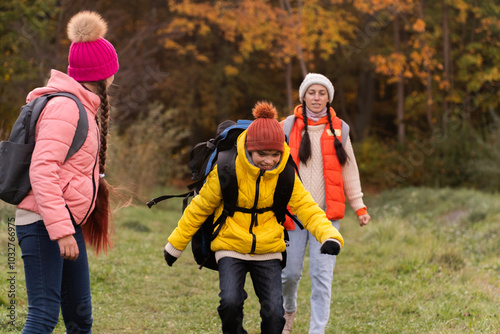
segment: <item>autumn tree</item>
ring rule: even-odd
[[[371,152],[387,151],[377,155],[388,161],[387,155],[417,151],[422,138],[431,140],[432,148],[424,163],[441,166],[439,178],[420,172],[404,179],[411,184],[428,183],[434,178],[445,184],[458,184],[471,179],[464,160],[474,160],[474,139],[480,136],[483,147],[494,144],[492,125],[498,117],[500,72],[498,66],[500,58],[500,5],[494,0],[443,0],[436,2],[421,0],[273,0],[166,0],[122,1],[118,7],[112,0],[38,1],[6,1],[0,5],[0,57],[2,62],[0,92],[0,128],[9,130],[29,90],[44,84],[51,68],[66,71],[68,42],[64,28],[72,15],[81,10],[97,10],[109,23],[108,38],[116,47],[120,62],[120,69],[111,88],[113,130],[119,140],[130,142],[127,134],[141,132],[130,129],[146,129],[139,125],[154,116],[152,105],[160,105],[170,116],[163,126],[173,122],[190,129],[190,136],[172,135],[168,148],[174,156],[184,155],[192,144],[212,137],[217,124],[225,119],[252,118],[251,110],[257,100],[268,100],[277,105],[281,118],[290,113],[298,100],[298,88],[307,71],[325,74],[335,86],[335,98],[332,105],[339,116],[350,124],[353,142],[375,147]],[[455,175],[455,179],[443,180],[442,175]]]
[[[57,17],[58,9],[55,5],[56,1],[32,1],[28,2],[11,0],[5,0],[0,6],[0,64],[0,80],[1,112],[0,129],[7,135],[10,128],[19,113],[20,108],[25,102],[26,95],[29,90],[43,83],[49,75],[45,70],[46,66],[51,66],[57,63],[58,55],[56,46],[59,41],[56,33],[58,24]]]

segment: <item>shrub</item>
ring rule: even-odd
[[[132,191],[135,197],[143,199],[151,194],[154,187],[166,185],[167,181],[185,175],[187,167],[183,162],[182,144],[190,134],[186,125],[178,122],[180,111],[175,109],[166,110],[162,104],[156,103],[149,106],[148,111],[120,135],[112,132],[110,137],[109,160],[109,172],[112,184],[123,186]]]
[[[469,162],[467,166],[473,175],[474,176],[473,181],[477,184],[479,188],[492,191],[498,191],[500,188],[500,169],[497,167],[500,166],[500,117],[493,113],[493,121],[491,122],[486,135],[486,139],[482,139],[478,134],[477,149],[477,158]]]
[[[465,186],[482,189],[482,187],[478,187],[478,170],[471,168],[471,162],[477,165],[476,161],[479,154],[479,138],[470,125],[464,122],[446,131],[436,131],[433,136],[423,137],[415,137],[407,142],[404,151],[391,153],[380,158],[388,160],[384,162],[386,166],[385,179],[389,188],[412,186],[445,187],[461,187]]]
[[[390,162],[395,160],[396,153],[388,145],[381,142],[374,138],[367,138],[362,142],[353,144],[353,147],[360,174],[363,189],[373,187],[377,189],[385,189],[390,188],[386,178],[386,173],[394,167],[390,165]]]

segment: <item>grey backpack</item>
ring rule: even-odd
[[[79,119],[73,140],[66,157],[65,161],[78,151],[85,141],[88,133],[88,123],[87,114],[81,102],[76,96],[70,93],[60,92],[61,93],[47,94],[37,98],[22,107],[20,114],[14,125],[9,140],[0,142],[0,199],[8,203],[17,205],[23,200],[31,189],[31,185],[29,177],[29,171],[32,155],[35,145],[35,131],[36,123],[42,110],[50,99],[57,96],[61,96],[73,99],[79,108]]]

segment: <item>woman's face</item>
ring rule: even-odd
[[[327,103],[329,102],[329,98],[327,89],[323,86],[319,84],[314,84],[309,86],[305,94],[304,100],[308,109],[315,113],[319,113],[325,108]]]

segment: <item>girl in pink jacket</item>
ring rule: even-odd
[[[68,24],[68,36],[72,42],[69,52],[68,74],[53,70],[46,86],[33,90],[27,97],[28,102],[45,94],[60,92],[71,92],[81,101],[87,113],[89,126],[88,135],[82,147],[68,161],[64,161],[74,136],[79,116],[78,108],[74,101],[65,97],[54,97],[48,102],[37,123],[35,137],[36,143],[30,167],[30,178],[32,189],[26,198],[18,205],[16,213],[16,230],[24,264],[29,308],[23,333],[51,333],[57,324],[61,309],[67,333],[90,333],[92,325],[92,312],[89,271],[85,240],[96,247],[96,251],[108,248],[108,195],[106,183],[103,178],[106,156],[106,141],[109,119],[109,107],[107,91],[119,67],[117,54],[112,44],[103,38],[107,29],[106,23],[98,13],[84,11],[75,15]]]

